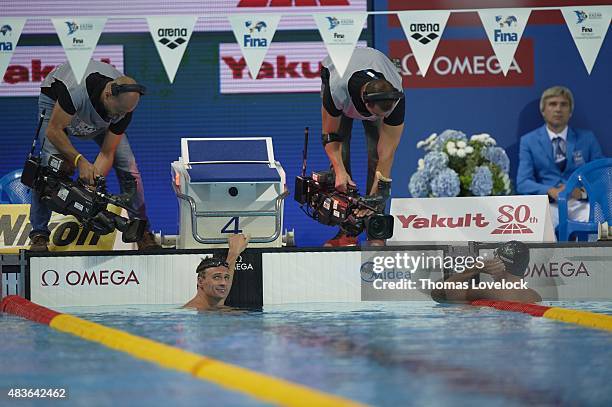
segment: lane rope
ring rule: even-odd
[[[486,306],[495,308],[500,310],[526,313],[533,316],[546,318],[596,329],[612,331],[612,315],[555,307],[544,306],[535,304],[529,304],[517,302],[488,300],[476,300],[469,303],[474,306]]]
[[[286,406],[363,406],[363,404],[301,385],[184,350],[86,320],[67,314],[59,313],[31,302],[19,296],[9,296],[4,298],[0,304],[0,311],[8,313],[47,325],[56,330],[74,335],[82,338],[128,354],[134,357],[154,363],[164,367],[190,374],[202,380],[214,383],[227,389],[245,394],[263,401]]]

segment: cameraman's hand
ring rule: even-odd
[[[335,188],[339,191],[345,193],[347,192],[347,185],[350,185],[355,187],[356,185],[349,175],[346,171],[341,171],[343,172],[337,172],[335,176]]]
[[[355,214],[357,218],[362,218],[374,214],[374,211],[373,211],[369,209],[362,209],[358,210],[355,210],[354,213]]]
[[[96,177],[101,175],[89,161],[83,157],[78,161],[79,178],[86,184],[89,185],[93,185]]]

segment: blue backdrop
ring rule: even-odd
[[[171,189],[170,163],[179,157],[181,137],[273,136],[275,154],[286,170],[289,188],[293,189],[293,179],[300,172],[304,125],[310,127],[309,169],[327,168],[327,161],[319,141],[320,127],[320,97],[317,93],[222,95],[219,91],[218,43],[235,41],[231,33],[197,33],[193,35],[173,84],[169,84],[157,52],[148,33],[124,35],[103,33],[99,44],[123,44],[126,73],[148,86],[149,93],[142,101],[127,132],[143,176],[148,210],[154,229],[167,234],[177,234],[177,201]],[[415,148],[416,142],[435,132],[450,128],[462,130],[468,134],[488,132],[508,151],[512,164],[512,177],[514,182],[519,136],[543,123],[537,105],[541,91],[550,85],[563,84],[573,89],[577,105],[570,125],[593,129],[607,156],[612,154],[612,141],[609,135],[610,98],[612,94],[612,55],[609,37],[604,42],[592,74],[588,75],[566,26],[562,24],[530,25],[525,29],[524,38],[532,39],[534,48],[534,82],[531,86],[507,87],[406,88],[406,126],[393,168],[393,197],[408,197],[407,182],[423,152]],[[0,143],[0,175],[21,167],[29,148],[36,124],[36,97],[6,97],[0,99]],[[285,204],[285,228],[295,228],[297,244],[301,246],[317,246],[335,233],[334,229],[316,224],[302,213],[291,197]],[[389,52],[389,42],[395,40],[406,41],[401,28],[390,26],[387,16],[376,16],[372,32],[364,32],[362,39],[373,39],[375,48]],[[352,149],[354,177],[363,190],[365,186],[365,144],[361,125],[355,124]],[[487,39],[480,25],[455,26],[445,29],[443,39]],[[278,32],[274,41],[310,41],[319,39],[318,32]],[[60,45],[55,35],[23,35],[18,45]],[[93,161],[96,153],[93,143],[78,143],[77,148]],[[386,3],[377,1],[376,6],[386,10]],[[112,178],[110,189],[118,191]]]

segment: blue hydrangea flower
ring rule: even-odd
[[[470,186],[470,190],[474,196],[489,196],[493,188],[493,179],[492,174],[490,170],[487,166],[480,166],[475,169],[472,177],[472,181]]]
[[[510,169],[510,161],[506,153],[503,148],[499,147],[489,146],[481,150],[481,154],[483,158],[487,160],[501,168],[504,173],[508,173]]]
[[[458,195],[460,191],[460,181],[457,173],[453,170],[449,168],[446,168],[436,175],[431,182],[431,189],[433,197],[454,197]]]
[[[441,150],[446,143],[450,139],[468,141],[467,136],[463,132],[451,129],[447,129],[441,133],[438,137],[436,141],[436,146],[438,150]]]
[[[426,172],[427,176],[431,179],[435,175],[447,167],[448,161],[448,156],[444,153],[436,151],[431,151],[425,155],[424,160],[424,167],[423,171]]]
[[[428,173],[422,170],[419,170],[412,175],[409,182],[409,191],[412,196],[416,198],[428,197],[430,192],[429,187],[429,177]]]

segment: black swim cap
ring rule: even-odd
[[[202,260],[196,269],[196,273],[200,274],[199,273],[204,271],[209,268],[217,267],[222,266],[228,268],[229,268],[229,264],[224,260],[221,259],[217,257],[209,257],[202,259]]]
[[[530,258],[529,253],[529,249],[526,244],[519,241],[509,241],[500,245],[495,251],[495,255],[504,263],[506,271],[512,274],[520,277],[524,277],[525,270],[528,266]]]

